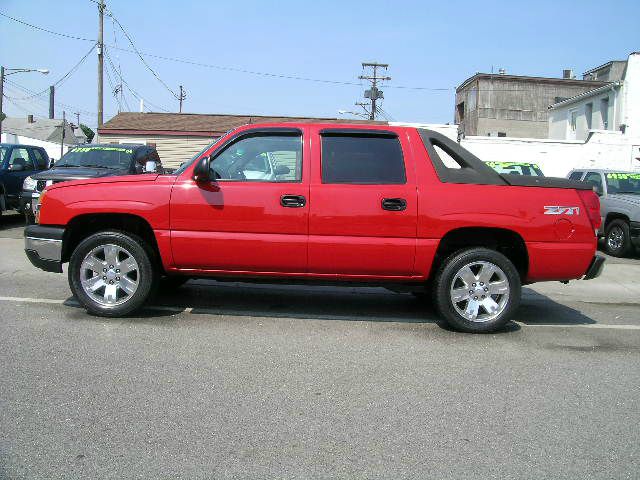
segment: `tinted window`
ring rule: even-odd
[[[579,172],[573,172],[569,177],[569,179],[574,180],[580,180],[583,172],[577,171]]]
[[[9,159],[9,169],[14,170],[18,165],[22,165],[22,170],[25,171],[29,170],[33,170],[33,164],[31,160],[27,148],[13,148],[11,155]]]
[[[584,181],[593,186],[596,192],[603,193],[603,189],[602,180],[600,173],[596,172],[590,172],[585,176]]]
[[[302,177],[302,137],[297,134],[255,134],[257,135],[242,138],[228,146],[210,163],[214,179],[225,181],[242,181],[289,182],[300,181]]]
[[[45,169],[48,167],[48,163],[49,163],[47,159],[43,154],[41,150],[37,149],[32,149],[32,152],[34,156],[36,163],[38,169]]]
[[[322,135],[322,182],[329,184],[402,184],[406,183],[404,164],[400,143],[397,137],[387,136],[345,135]]]

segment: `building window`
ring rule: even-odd
[[[575,132],[577,127],[577,110],[571,110],[569,113],[570,118],[569,119],[570,128],[571,132]]]
[[[602,125],[603,129],[608,130],[609,128],[609,97],[605,97],[600,100],[600,108],[602,121]]]
[[[506,132],[497,132],[497,136],[500,137],[505,137],[507,136]]]
[[[586,120],[587,130],[591,130],[592,128],[593,103],[587,103],[585,106],[585,116]]]

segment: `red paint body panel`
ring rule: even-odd
[[[449,232],[466,227],[488,227],[509,230],[524,238],[529,258],[527,281],[564,280],[582,277],[596,251],[596,237],[579,195],[572,189],[441,183],[416,129],[407,127],[343,124],[280,123],[243,126],[230,134],[262,127],[300,128],[303,132],[302,181],[289,183],[253,182],[223,182],[200,184],[193,180],[194,162],[179,175],[142,175],[73,181],[48,187],[39,222],[44,225],[66,225],[78,216],[106,213],[135,215],[145,220],[154,230],[164,270],[194,275],[222,275],[345,280],[422,281],[432,274],[434,257],[441,239]],[[323,128],[380,129],[397,133],[403,151],[407,181],[404,185],[322,185],[320,132]],[[582,209],[577,216],[543,215],[547,205],[575,205]],[[408,205],[404,211],[388,211],[381,208],[382,198],[404,198]],[[302,208],[285,208],[280,203],[281,195],[301,195],[308,200]],[[223,145],[224,139],[202,154],[210,155]]]

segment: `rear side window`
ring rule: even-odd
[[[574,180],[580,180],[583,172],[579,172],[573,172],[569,177],[569,179]]]
[[[602,194],[603,192],[603,187],[601,174],[597,172],[590,172],[585,176],[584,181],[590,184],[594,189],[597,193]]]
[[[322,134],[322,182],[326,184],[402,184],[406,183],[406,176],[401,146],[399,140],[396,136],[355,134],[350,135],[334,134]]]

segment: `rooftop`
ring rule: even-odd
[[[355,120],[328,118],[272,116],[249,115],[210,114],[178,113],[154,113],[120,112],[104,124],[102,128],[98,129],[98,133],[154,133],[172,135],[219,136],[234,128],[247,124],[264,123],[298,122],[308,123],[312,122],[335,123],[368,124],[379,124],[384,125],[388,122],[382,122],[363,120]]]
[[[583,86],[596,88],[606,84],[608,82],[576,79],[570,79],[551,77],[544,77],[517,75],[513,75],[494,73],[475,73],[456,88],[456,92],[457,92],[463,89],[469,84],[478,79],[487,79],[503,81],[516,81],[538,83],[550,83],[575,86]]]
[[[28,118],[8,117],[2,121],[2,126],[3,132],[26,137],[42,141],[57,143],[61,143],[62,119],[55,119],[33,118],[32,123]],[[78,141],[73,130],[67,121],[65,124],[65,144],[77,144]]]

